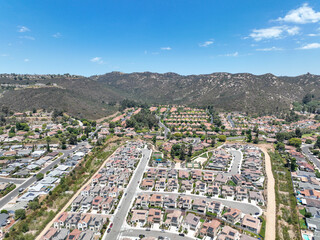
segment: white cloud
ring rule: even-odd
[[[35,38],[31,36],[21,36],[18,38],[30,40],[35,40]]]
[[[0,57],[8,57],[9,55],[4,53],[0,55],[2,56]]]
[[[285,34],[292,35],[290,36],[295,35],[299,33],[299,27],[293,26],[295,27],[281,26],[275,26],[273,27],[261,29],[254,29],[250,35],[248,35],[256,41],[260,41],[264,39],[271,39],[275,38],[275,39],[284,37]]]
[[[294,36],[292,35],[297,35],[299,33],[300,29],[299,27],[295,26],[296,27],[287,28],[286,30],[289,35]]]
[[[27,62],[31,61],[27,58],[23,60],[25,61],[23,62]]]
[[[173,49],[170,47],[162,47],[161,50],[168,50],[168,51]]]
[[[95,57],[91,59],[90,60],[90,61],[95,63],[102,64],[104,63],[101,57]]]
[[[273,46],[273,47],[268,48],[256,49],[256,51],[281,51],[284,49],[276,47]]]
[[[235,53],[230,53],[221,55],[219,56],[232,57],[236,57],[240,54],[237,52],[233,52]]]
[[[308,36],[313,37],[320,36],[320,33],[310,33],[312,34],[308,34]]]
[[[25,32],[29,32],[30,30],[30,29],[24,26],[18,26],[19,30],[18,28],[18,32],[22,33]]]
[[[320,48],[320,43],[309,43],[311,44],[307,44],[297,49],[305,50],[312,49],[316,49]]]
[[[208,46],[213,44],[215,42],[212,40],[208,40],[210,41],[206,41],[204,42],[199,44],[200,47],[208,47]]]
[[[57,38],[61,38],[62,36],[62,34],[58,32],[54,34],[53,33],[52,37]]]
[[[307,35],[313,37],[316,36],[320,36],[320,28],[319,28],[315,30],[319,33],[315,33],[309,34]]]
[[[305,4],[304,4],[300,7],[296,9],[292,10],[287,13],[287,15],[282,18],[279,18],[276,20],[281,21],[295,23],[299,24],[314,23],[319,22],[320,20],[320,12],[317,12],[312,9],[306,2]]]

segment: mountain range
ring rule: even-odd
[[[131,73],[112,72],[106,74],[87,77],[66,74],[58,75],[0,74],[0,106],[5,106],[14,111],[22,111],[42,108],[47,109],[57,109],[65,111],[76,117],[95,119],[105,116],[117,110],[115,103],[124,99],[128,99],[150,104],[179,104],[195,106],[203,106],[212,105],[218,109],[229,111],[244,111],[250,113],[266,114],[288,110],[293,102],[299,101],[308,93],[320,97],[320,75],[306,74],[294,77],[276,76],[272,74],[256,75],[245,73],[232,74],[223,72],[199,75],[181,75],[174,73],[166,73],[162,74],[149,72]]]

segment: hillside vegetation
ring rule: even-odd
[[[161,74],[148,72],[127,74],[118,72],[112,72],[102,75],[96,75],[88,78],[80,76],[60,75],[14,75],[6,74],[0,75],[1,90],[0,95],[0,105],[7,106],[11,109],[19,111],[30,110],[34,108],[61,109],[77,117],[84,117],[95,119],[108,115],[116,110],[115,103],[125,99],[129,99],[150,104],[180,104],[198,106],[213,105],[216,109],[243,111],[262,114],[278,112],[289,109],[294,102],[300,102],[307,93],[316,96],[320,96],[320,76],[309,74],[293,77],[278,77],[271,74],[259,75],[244,73],[235,74],[223,73],[216,73],[204,75],[191,75],[185,76],[174,73]]]

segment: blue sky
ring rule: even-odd
[[[320,74],[320,1],[272,0],[265,1],[249,0],[107,0],[102,1],[88,0],[36,0],[0,0],[0,73],[62,73],[79,74],[89,76],[113,71],[132,72],[152,71],[157,72],[176,72],[182,74],[203,74],[215,72],[248,72],[256,74],[272,73],[278,75],[297,75],[307,73]]]

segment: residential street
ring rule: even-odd
[[[230,150],[231,155],[232,154],[234,158],[232,163],[231,170],[227,173],[223,173],[224,175],[231,176],[237,174],[239,174],[239,170],[240,164],[242,160],[242,155],[241,151],[237,150]]]
[[[309,151],[309,147],[313,147],[313,145],[311,144],[307,144],[309,145],[303,145],[301,148],[303,153],[307,156],[309,160],[313,162],[317,167],[319,170],[320,168],[320,161]]]
[[[125,224],[127,214],[130,210],[131,204],[135,197],[139,184],[138,182],[140,182],[150,157],[152,151],[147,149],[142,149],[142,152],[143,156],[139,163],[138,167],[136,169],[126,190],[115,214],[113,219],[110,221],[113,222],[113,226],[110,232],[111,233],[105,233],[102,239],[106,240],[108,239],[113,240],[118,239],[121,229]]]
[[[157,117],[159,121],[159,126],[160,128],[164,128],[164,136],[166,140],[168,134],[170,131],[170,129],[165,126],[161,121],[160,117],[157,116]]]
[[[230,115],[229,114],[227,118],[232,128],[236,127],[235,126],[235,125]]]
[[[146,193],[150,194],[152,193],[157,194],[161,194],[175,197],[182,196],[190,196],[192,200],[199,199],[203,199],[209,201],[218,201],[220,202],[227,207],[236,208],[240,210],[244,213],[246,214],[250,214],[254,215],[259,216],[263,213],[262,212],[261,208],[250,203],[246,203],[232,200],[229,200],[221,198],[215,198],[213,197],[209,198],[205,196],[196,195],[192,194],[185,194],[169,192],[158,192],[146,191],[142,191],[141,194]],[[256,215],[256,213],[259,213],[259,215]]]
[[[172,240],[189,240],[194,239],[186,236],[179,236],[179,235],[175,233],[167,232],[164,233],[159,231],[155,231],[153,230],[149,231],[137,229],[130,229],[123,231],[121,234],[122,237],[126,236],[127,237],[134,237],[138,238],[140,234],[144,235],[147,237],[156,237],[160,236],[164,237],[168,237]],[[110,240],[112,239],[111,237]]]

